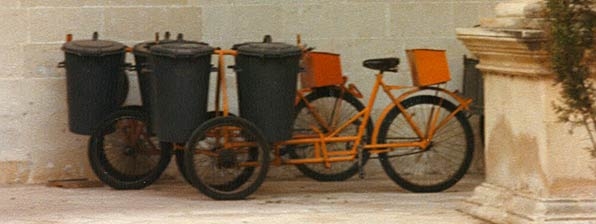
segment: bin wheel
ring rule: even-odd
[[[225,116],[208,120],[197,128],[193,133],[186,146],[184,160],[187,176],[193,186],[208,197],[218,200],[236,200],[245,198],[257,190],[264,180],[268,171],[270,146],[266,141],[263,135],[255,125],[248,121],[239,117]]]
[[[187,183],[191,183],[190,180],[185,173],[186,169],[184,163],[184,157],[185,153],[184,150],[182,150],[176,149],[175,151],[174,149],[175,155],[175,160],[178,170],[183,177],[184,179]],[[209,120],[218,117],[223,116],[223,112],[219,111],[210,111],[207,113],[208,119],[206,120]],[[228,112],[228,116],[236,116],[235,114],[229,113]]]
[[[172,144],[169,143],[159,142],[155,136],[151,136],[147,130],[148,116],[140,108],[130,107],[121,108],[107,117],[99,126],[89,140],[88,153],[89,160],[93,171],[102,182],[115,189],[140,189],[150,185],[157,180],[168,164],[172,155]]]

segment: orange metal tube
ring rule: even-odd
[[[282,164],[298,164],[317,163],[327,162],[331,163],[338,162],[353,161],[355,157],[356,156],[347,156],[345,157],[340,157],[328,158],[326,162],[325,159],[321,158],[314,158],[296,159],[286,160],[282,161]]]
[[[376,144],[372,144],[364,146],[364,148],[368,150],[369,149],[389,148],[393,148],[412,147],[417,147],[424,148],[430,144],[425,141],[420,141],[422,142],[404,142],[390,143]]]
[[[229,107],[227,89],[227,85],[225,75],[225,55],[237,56],[237,51],[233,50],[225,50],[219,49],[214,51],[214,55],[217,55],[218,59],[217,84],[215,96],[215,107],[216,113],[222,111],[223,115],[226,116],[229,114]],[[220,100],[224,101],[220,106]]]
[[[227,148],[234,148],[251,147],[256,147],[258,146],[257,143],[253,142],[226,142],[225,144],[224,142],[224,147]]]
[[[345,155],[350,156],[358,154],[347,150],[343,150],[341,151],[331,151],[327,153],[330,157],[343,156],[347,156]]]
[[[313,143],[322,143],[343,142],[347,142],[354,141],[360,138],[359,136],[355,135],[353,136],[340,136],[336,137],[332,136],[327,136],[316,138],[310,138],[292,139],[277,143],[279,145],[296,145]]]

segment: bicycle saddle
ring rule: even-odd
[[[393,72],[397,72],[397,65],[399,65],[399,58],[391,57],[393,58],[387,58],[369,59],[364,61],[363,64],[364,67],[375,70],[379,70],[382,72],[386,71]]]

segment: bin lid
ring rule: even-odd
[[[167,43],[171,42],[171,40],[165,41],[166,40],[162,41],[158,41],[160,42],[152,41],[148,41],[139,43],[134,45],[132,53],[135,55],[146,56],[150,55],[150,47],[155,46],[153,45]]]
[[[156,55],[169,57],[176,58],[189,58],[210,55],[214,52],[214,48],[211,47],[206,44],[202,43],[194,42],[184,42],[177,41],[169,43],[154,45],[150,47],[151,54]]]
[[[262,42],[247,42],[236,44],[233,45],[231,49],[234,50],[238,50],[239,47],[246,45],[258,43],[271,43],[272,41],[272,37],[269,35],[265,35]]]
[[[286,57],[297,56],[301,54],[302,52],[300,48],[296,46],[278,42],[274,42],[272,43],[249,43],[238,46],[238,54],[241,55],[252,56],[264,58],[282,58]]]
[[[263,43],[261,42],[246,42],[244,43],[234,44],[231,49],[234,50],[238,50],[239,47],[252,44]]]
[[[161,40],[157,42],[155,41],[148,41],[140,43],[137,44],[133,46],[133,55],[149,56],[151,52],[150,53],[150,48],[155,45],[172,43],[176,42],[193,43],[205,45],[209,45],[207,44],[208,43],[185,40],[171,40],[167,39],[165,40]]]
[[[99,40],[95,32],[92,40],[79,40],[71,41],[66,43],[62,45],[62,50],[68,53],[75,54],[81,56],[100,56],[116,54],[124,52],[126,47],[124,44],[115,41],[107,40]]]

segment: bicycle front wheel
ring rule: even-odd
[[[103,121],[97,130],[91,137],[89,142],[88,155],[92,169],[99,179],[104,183],[115,189],[140,189],[148,186],[158,179],[169,163],[172,155],[172,144],[158,141],[156,137],[151,135],[147,128],[148,118],[144,112],[134,108],[125,108],[111,114],[107,119]]]
[[[464,113],[460,111],[444,125],[435,130],[430,143],[427,148],[407,147],[392,149],[388,152],[379,154],[379,158],[383,168],[389,177],[400,186],[412,192],[439,192],[449,188],[459,181],[469,168],[473,155],[474,142],[472,129]],[[421,95],[408,98],[401,103],[406,113],[411,116],[411,120],[420,131],[427,132],[434,116],[438,113],[438,120],[437,124],[446,119],[457,107],[446,99],[434,96]],[[378,143],[412,142],[416,142],[421,140],[398,107],[394,107],[382,121],[378,138]],[[428,132],[423,134],[428,136]]]

